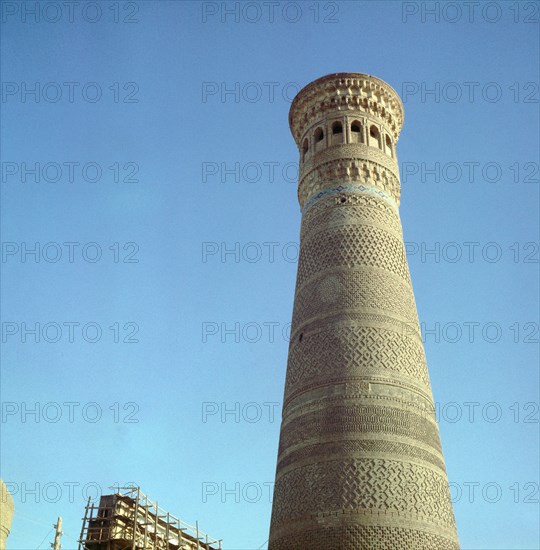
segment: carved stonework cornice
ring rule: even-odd
[[[376,148],[360,143],[351,143],[347,144],[341,144],[330,146],[307,159],[301,166],[301,177],[308,173],[319,165],[335,159],[343,159],[343,158],[374,161],[391,171],[399,178],[399,167],[397,161]]]
[[[333,184],[344,184],[356,182],[374,186],[388,193],[399,206],[400,198],[400,186],[399,179],[393,171],[373,161],[364,159],[344,159],[338,158],[320,164],[300,179],[298,190],[299,205],[303,207],[307,200],[312,196]]]

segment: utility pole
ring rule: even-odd
[[[53,525],[56,529],[55,539],[54,540],[54,544],[51,544],[53,550],[60,550],[61,548],[61,544],[60,540],[63,533],[61,529],[62,527],[62,517],[59,516],[58,519],[57,524]]]

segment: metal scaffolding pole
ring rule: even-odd
[[[181,526],[181,522],[179,518],[178,520],[177,518],[178,530],[179,549],[180,550],[182,550],[183,532],[183,530]]]
[[[157,535],[158,529],[158,521],[159,507],[157,502],[156,500],[155,507],[155,511],[154,532],[154,550],[158,550],[158,539]]]
[[[138,515],[139,503],[140,489],[141,488],[137,487],[137,494],[136,498],[134,515],[133,528],[133,533],[132,550],[136,550],[137,528],[137,523]]]
[[[148,530],[148,499],[146,496],[145,501],[145,512],[144,539],[144,549],[146,550],[147,546]]]
[[[86,528],[87,519],[88,515],[88,510],[90,505],[91,499],[89,496],[87,504],[85,508],[85,513],[84,515],[82,528],[81,530],[79,543],[78,548],[79,550],[83,550],[84,549],[86,545],[82,544],[84,543],[84,532]]]
[[[167,512],[166,527],[166,546],[167,550],[171,549],[170,548],[169,542],[170,540],[170,532],[169,530],[170,526],[169,522],[170,516],[169,512]]]

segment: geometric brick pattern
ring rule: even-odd
[[[404,115],[399,97],[387,84],[373,77],[354,73],[340,73],[319,79],[299,92],[291,106],[289,122],[300,151],[299,202],[303,209],[300,246],[270,532],[269,550],[398,550],[459,550],[459,545],[427,367],[398,211],[400,188],[395,148]]]
[[[326,457],[334,455],[359,456],[364,455],[383,455],[406,456],[412,460],[426,463],[439,469],[444,472],[444,463],[440,457],[440,454],[434,450],[427,450],[416,445],[409,444],[392,441],[387,441],[376,439],[348,439],[336,441],[327,441],[304,446],[300,449],[291,451],[283,455],[279,462],[280,469],[283,470],[290,466],[307,458],[319,455]]]
[[[292,391],[299,384],[303,384],[310,379],[332,376],[337,372],[341,375],[374,371],[382,372],[387,371],[405,374],[428,386],[429,381],[422,342],[417,338],[376,327],[358,326],[346,327],[336,330],[322,330],[311,335],[306,334],[300,343],[297,338],[290,350],[287,371],[287,388]]]
[[[434,420],[428,413],[406,410],[397,407],[397,403],[393,407],[386,404],[340,404],[328,403],[323,407],[286,421],[282,425],[279,450],[280,456],[292,447],[300,442],[304,446],[310,443],[314,443],[322,439],[333,440],[336,436],[343,440],[357,438],[379,438],[387,441],[395,439],[405,439],[411,444],[427,447],[436,452],[441,452],[437,426]]]
[[[310,225],[313,219],[317,216],[326,214],[329,212],[337,216],[338,212],[335,207],[338,207],[340,213],[345,213],[359,221],[379,221],[384,214],[385,226],[397,233],[401,233],[401,223],[399,219],[399,215],[395,207],[385,202],[381,202],[376,195],[363,193],[353,194],[343,192],[340,194],[333,194],[333,202],[326,202],[318,200],[310,203],[309,207],[305,208],[303,216],[301,232],[310,229]],[[351,205],[358,206],[362,206],[362,209],[352,209],[346,208]],[[317,223],[323,223],[327,221],[324,217]]]
[[[450,496],[446,476],[439,471],[400,460],[391,460],[367,458],[363,459],[329,460],[298,467],[277,477],[274,492],[274,513],[273,520],[282,521],[288,518],[323,512],[330,510],[348,510],[367,509],[381,512],[392,511],[401,515],[452,526],[454,521],[450,504]],[[340,487],[341,491],[336,491],[335,487]]]
[[[312,235],[325,228],[338,225],[359,224],[377,225],[402,238],[401,223],[397,210],[377,197],[361,194],[342,193],[332,197],[332,201],[320,201],[306,211],[303,217],[301,231],[301,238],[308,233]],[[362,205],[363,208],[354,208]]]
[[[300,287],[305,281],[320,271],[333,267],[339,266],[350,269],[361,266],[368,266],[381,268],[399,276],[408,282],[409,274],[404,244],[402,239],[397,238],[387,231],[375,226],[350,225],[342,227],[331,228],[312,237],[303,239],[301,243],[297,279],[297,283]]]
[[[459,546],[453,537],[446,537],[429,532],[396,526],[363,525],[349,525],[337,527],[329,527],[325,528],[315,525],[304,530],[304,531],[275,540],[272,545],[272,550],[314,550],[323,548],[327,550],[459,550]]]
[[[318,316],[330,314],[334,312],[369,310],[401,320],[409,325],[411,335],[418,323],[415,301],[411,286],[398,278],[389,277],[386,273],[376,270],[355,269],[357,270],[335,270],[331,273],[315,279],[298,289],[295,298],[291,336],[303,327],[301,323],[305,323]]]

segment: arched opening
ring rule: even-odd
[[[332,144],[336,144],[344,142],[343,141],[343,127],[341,122],[339,121],[335,121],[332,125]]]
[[[351,124],[351,143],[361,143],[362,141],[362,127],[360,123],[360,122],[355,120]]]
[[[381,146],[380,133],[377,127],[373,125],[370,127],[369,134],[369,145],[380,149],[382,148]]]
[[[337,134],[342,134],[343,130],[342,123],[338,121],[337,121],[332,124],[332,132],[334,135]]]
[[[324,133],[323,129],[319,127],[315,131],[314,135],[315,147],[316,150],[321,149],[324,145]]]
[[[385,140],[385,151],[388,156],[392,157],[394,156],[393,152],[393,148],[390,136],[386,135]]]
[[[309,145],[308,140],[306,137],[303,142],[302,149],[302,160],[305,161],[309,149]]]

